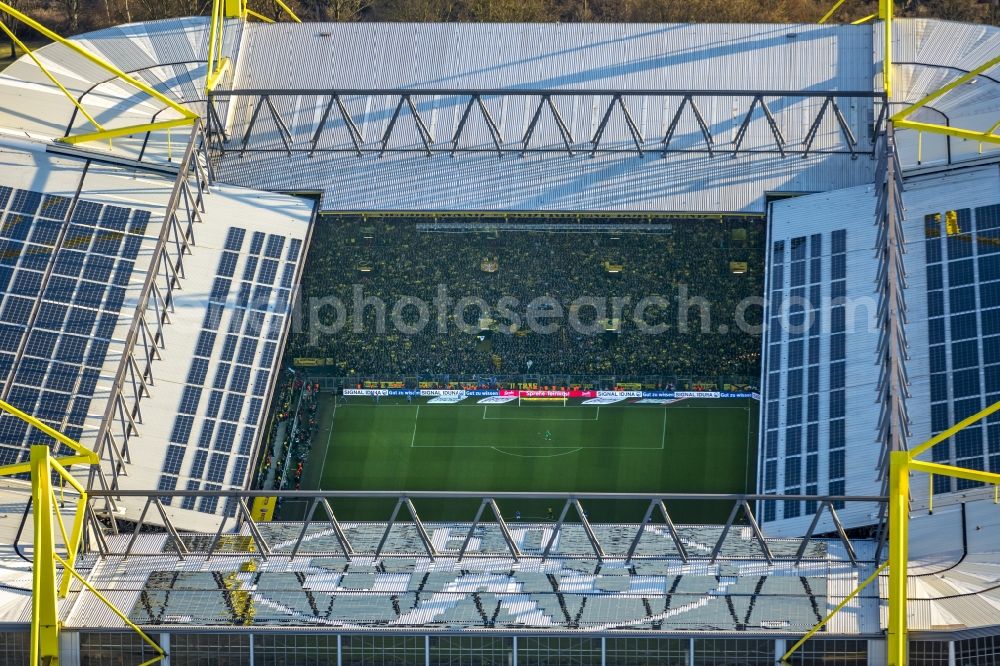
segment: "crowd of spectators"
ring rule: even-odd
[[[277,405],[271,434],[275,441],[268,442],[269,450],[260,463],[256,487],[270,489],[299,489],[304,466],[307,462],[312,443],[312,436],[317,426],[317,412],[319,387],[291,373],[279,384]]]
[[[326,217],[318,220],[302,282],[301,322],[289,345],[290,357],[324,358],[329,372],[342,376],[401,376],[484,373],[488,374],[561,373],[608,375],[757,375],[761,338],[739,326],[735,316],[740,302],[763,293],[764,222],[746,218],[690,219],[650,222],[641,230],[611,218],[586,225],[507,221],[491,225],[461,222],[428,224],[415,219]],[[460,329],[453,310],[441,320],[433,302],[443,284],[453,302],[463,298],[481,299],[492,308],[481,332],[479,307],[469,305],[465,312],[466,331]],[[417,333],[402,331],[393,323],[393,306],[405,299],[419,298],[429,306],[429,322]],[[552,297],[561,304],[564,316],[541,321],[558,325],[551,334],[531,330],[526,321],[527,304],[538,297]],[[570,325],[572,303],[583,296],[606,303],[605,312],[598,314],[589,306],[574,310],[580,321],[599,330],[595,335],[580,332]],[[665,297],[666,306],[651,305],[642,318],[649,326],[666,325],[662,333],[643,332],[633,310],[644,297]],[[355,302],[358,288],[365,298],[376,297],[386,304],[384,330],[380,331],[378,309],[368,306],[359,320]],[[502,297],[516,298],[520,327],[511,327],[512,318],[496,312]],[[701,308],[692,302],[683,314],[677,299],[704,299],[709,309],[708,330],[702,330]],[[418,324],[419,311],[413,306],[397,311],[398,319],[409,325]],[[748,324],[759,324],[761,307],[752,305],[744,313]],[[619,321],[614,321],[613,300],[628,298]],[[333,296],[345,307],[339,312],[327,304]],[[332,333],[310,326],[310,321],[337,329]],[[679,323],[682,317],[688,322],[686,332]]]

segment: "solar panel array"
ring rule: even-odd
[[[293,283],[303,241],[293,238],[286,244],[285,236],[260,232],[248,234],[245,228],[230,227],[204,310],[203,323],[172,427],[158,488],[163,491],[176,489],[179,479],[186,477],[186,490],[216,490],[244,485],[266,398],[278,352],[278,346],[290,305]],[[218,510],[216,497],[187,498],[174,502],[182,508],[213,514]],[[228,515],[233,515],[235,504],[225,506]]]
[[[113,335],[151,215],[148,211],[0,186],[0,396],[17,408],[37,417],[75,439],[81,437],[102,367],[114,344]],[[0,465],[26,461],[31,443],[52,443],[49,437],[14,417],[0,414]]]

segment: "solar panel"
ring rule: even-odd
[[[62,393],[58,393],[50,391],[46,391],[41,394],[39,404],[35,414],[37,418],[47,421],[51,421],[60,423],[68,410],[70,399],[70,395]]]
[[[249,460],[245,455],[236,457],[231,475],[230,483],[235,486],[242,485],[245,473],[248,465]]]
[[[269,285],[274,283],[278,268],[278,262],[271,259],[265,259],[261,264],[260,272],[257,279],[258,282]]]
[[[8,201],[12,192],[12,188],[5,186],[0,185],[0,209],[5,208]]]
[[[224,453],[221,454],[217,453],[212,455],[208,468],[208,472],[206,478],[210,481],[220,483],[224,480],[225,471],[230,457]]]
[[[270,367],[273,365],[274,357],[276,350],[276,343],[268,341],[264,345],[262,351],[262,355],[259,363],[261,367]]]
[[[227,277],[233,277],[238,259],[238,255],[235,252],[225,251],[220,258],[217,274]]]
[[[208,367],[208,360],[201,358],[194,358],[187,377],[187,382],[190,384],[202,385],[204,382],[207,375]]]
[[[229,334],[239,333],[242,327],[243,321],[246,311],[241,306],[233,310],[228,329]],[[231,351],[230,353],[230,359],[231,357]]]
[[[170,442],[180,444],[187,444],[189,439],[194,420],[194,417],[186,415],[181,415],[176,418],[170,437]]]
[[[138,235],[144,235],[150,219],[151,215],[150,211],[140,210],[136,210],[133,215],[129,228],[130,233]]]
[[[235,438],[236,430],[237,426],[232,423],[219,423],[218,432],[213,449],[217,451],[231,451]]]
[[[225,407],[223,411],[222,418],[228,421],[239,421],[244,401],[244,396],[230,392],[227,396],[225,403]]]
[[[85,264],[86,258],[86,254],[83,252],[63,249],[59,251],[56,257],[53,268],[53,272],[58,275],[73,277],[79,276]]]
[[[207,416],[214,418],[218,416],[219,408],[220,410],[223,397],[223,392],[219,390],[213,390],[210,394],[208,404],[206,411]]]
[[[45,360],[27,357],[25,357],[21,361],[14,375],[14,381],[25,386],[34,387],[42,385],[48,368],[48,364]]]
[[[287,256],[286,254],[286,260],[293,263],[297,261],[301,250],[302,240],[294,238],[290,240]]]
[[[89,338],[78,335],[64,335],[61,338],[55,356],[58,360],[70,363],[83,363]]]
[[[41,205],[37,213],[39,217],[48,218],[54,220],[61,221],[65,220],[67,214],[73,199],[56,195],[45,195]]]
[[[5,302],[0,316],[4,322],[23,325],[27,325],[29,323],[34,301],[30,299],[21,297],[8,296]]]
[[[30,239],[32,243],[48,246],[55,246],[63,226],[63,222],[43,220],[36,221],[30,235]]]
[[[91,398],[84,396],[79,396],[73,402],[73,407],[69,414],[68,421],[70,424],[81,425],[83,424],[88,414],[89,406],[91,402]]]
[[[117,314],[106,312],[101,314],[98,320],[96,333],[97,337],[108,339],[112,337],[114,329],[117,323]]]
[[[23,249],[20,264],[21,268],[25,268],[42,271],[47,269],[52,259],[52,253],[51,249],[41,245],[26,244]]]
[[[93,237],[93,244],[91,248],[91,252],[113,256],[117,256],[121,251],[124,235],[120,232],[104,230],[99,230]],[[132,237],[132,240],[141,243],[141,239]],[[134,258],[134,253],[129,258]]]
[[[220,355],[220,359],[224,361],[231,361],[235,353],[238,344],[239,336],[234,334],[230,334],[226,336]]]
[[[217,276],[214,281],[211,289],[209,298],[213,301],[224,303],[230,290],[231,280]]]
[[[246,233],[245,229],[236,227],[232,227],[228,230],[224,248],[227,250],[238,252],[242,249],[242,247]]]
[[[25,331],[25,327],[12,324],[4,323],[0,323],[0,351],[17,351]]]
[[[70,221],[76,224],[80,224],[92,226],[96,226],[103,206],[97,203],[88,201],[80,200],[75,207]]]
[[[270,287],[263,285],[259,285],[254,288],[253,295],[251,301],[251,307],[260,310],[265,310],[268,308],[271,290]]]
[[[195,354],[197,356],[210,357],[215,343],[216,333],[206,330],[202,330],[199,335],[199,339],[196,345]]]
[[[231,391],[242,393],[246,391],[249,383],[251,373],[251,369],[244,365],[238,365],[233,368],[229,389]]]
[[[124,246],[122,252],[122,256],[134,261],[138,255],[138,253],[142,243],[142,238],[135,236],[129,236],[124,239]]]
[[[54,332],[35,329],[28,337],[25,353],[29,355],[44,358],[51,357],[60,335]]]
[[[70,278],[58,276],[51,276],[43,293],[45,299],[61,303],[70,303],[73,299],[74,293],[76,290],[77,281]],[[86,287],[81,287],[81,294],[83,294]],[[83,299],[85,304],[88,299],[86,297]],[[93,285],[96,283],[82,283],[85,284]],[[101,286],[103,291],[103,285],[99,285]],[[99,305],[99,297],[97,301]]]
[[[224,312],[224,308],[221,304],[213,303],[209,303],[208,305],[203,323],[203,328],[214,331],[218,329],[220,323]]]
[[[252,398],[249,402],[247,410],[246,420],[250,422],[257,422],[260,416],[262,404],[262,400],[259,398]]]
[[[231,367],[230,363],[225,362],[217,364],[218,366],[213,384],[213,388],[218,389],[224,389],[227,383],[229,371]]]
[[[207,450],[199,449],[196,452],[192,466],[190,476],[195,477],[199,477],[203,475],[206,462],[207,462],[208,454]]]
[[[293,286],[294,280],[295,267],[290,264],[286,264],[283,270],[283,273],[281,281],[281,286],[289,289]]]
[[[192,415],[196,413],[198,408],[203,388],[189,385],[186,385],[183,390],[178,410],[180,414]]]
[[[15,213],[8,213],[4,219],[2,227],[0,227],[0,236],[10,240],[23,241],[27,240],[33,218],[31,215],[27,215]]]
[[[126,231],[128,219],[132,209],[122,208],[117,206],[109,205],[104,208],[104,213],[99,222],[99,228],[106,229],[122,232]]]
[[[81,370],[81,366],[58,362],[54,362],[48,365],[48,376],[44,386],[47,388],[68,392],[73,392],[76,387],[76,382]]]
[[[254,427],[246,427],[242,433],[239,450],[239,454],[244,455],[249,455],[252,449],[256,431]]]
[[[248,337],[243,339],[240,345],[240,349],[237,361],[240,363],[252,366],[257,345],[257,339]]]
[[[170,474],[178,474],[184,457],[184,448],[176,445],[171,445],[167,447],[164,465],[164,471]]]
[[[100,255],[91,255],[86,258],[83,273],[83,279],[104,283],[107,283],[110,279],[114,266],[114,259]]]
[[[213,514],[217,511],[218,497],[206,497],[201,498],[198,504],[198,511],[205,513]],[[206,490],[218,490],[221,486],[217,484],[208,483],[204,485]]]
[[[210,445],[216,423],[215,419],[207,419],[203,421],[201,432],[200,431],[198,444],[199,448],[203,448],[207,449]]]
[[[32,215],[37,211],[41,203],[42,198],[42,194],[37,192],[22,190],[17,190],[14,195],[10,208],[11,210]]]
[[[253,233],[250,248],[250,254],[255,255],[259,255],[263,246],[265,238],[265,234],[259,231]]]
[[[280,259],[285,240],[284,236],[274,235],[269,235],[267,239],[267,244],[265,252],[265,256],[274,259]]]
[[[249,281],[253,280],[259,261],[258,257],[254,256],[251,256],[247,258],[243,274],[243,280]]]
[[[126,293],[125,288],[114,286],[108,288],[106,297],[104,301],[104,308],[116,312],[120,311],[124,303]]]
[[[86,365],[97,368],[99,368],[103,366],[109,345],[109,341],[94,339],[91,344],[90,351],[87,356],[86,361]]]
[[[36,296],[41,287],[43,273],[35,271],[25,270],[19,270],[14,275],[13,281],[9,289],[11,293],[31,297]]]

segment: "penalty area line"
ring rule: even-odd
[[[550,458],[567,455],[583,450],[583,447],[571,449],[552,454],[544,455],[531,455],[514,453],[492,446],[491,449],[499,453],[515,457],[528,458]],[[519,447],[523,449],[527,447]]]
[[[416,409],[414,421],[413,432],[411,438],[411,448],[414,448],[415,440],[417,429],[420,407],[418,404]]]

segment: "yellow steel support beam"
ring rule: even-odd
[[[150,660],[143,663],[143,666],[156,663],[162,660],[165,655],[164,650],[138,626],[134,623],[80,574],[63,559],[58,554],[53,553],[54,560],[58,562],[75,578],[79,581],[126,624],[130,628],[140,636],[158,655]]]
[[[911,459],[915,458],[937,444],[951,437],[958,432],[968,426],[1000,410],[1000,402],[997,402],[956,424],[950,428],[933,437],[922,444],[909,450],[909,455]]]
[[[221,43],[221,37],[222,25],[220,20],[221,12],[221,4],[220,0],[214,0],[212,4],[212,9],[206,63],[206,82],[210,79],[214,69],[214,64],[216,59],[217,43]],[[211,90],[206,83],[207,92]]]
[[[868,22],[878,18],[878,14],[871,14],[851,22],[851,25],[860,25]]]
[[[909,106],[892,116],[892,120],[896,122],[903,120],[915,111],[959,86],[964,84],[974,79],[983,72],[995,66],[1000,63],[1000,56],[997,56],[965,74],[948,84],[929,94],[917,102]]]
[[[1000,144],[1000,136],[994,133],[1000,126],[1000,119],[985,131],[980,131],[946,126],[937,124],[912,121],[906,119],[914,112],[958,87],[968,83],[984,72],[1000,64],[1000,55],[986,62],[893,115],[892,118],[897,128],[912,129],[919,131],[951,136],[981,143],[987,143]]]
[[[214,89],[218,82],[230,67],[231,63],[230,58],[222,58],[219,66],[216,71],[209,76],[206,83],[206,88],[209,93]]]
[[[888,596],[889,612],[887,634],[887,666],[906,666],[907,654],[907,573],[908,551],[909,487],[909,454],[905,451],[894,451],[889,454],[890,461],[889,470],[889,577]]]
[[[166,654],[155,642],[102,595],[74,569],[82,537],[87,500],[86,490],[66,469],[68,465],[83,463],[99,466],[100,460],[96,454],[35,418],[0,400],[0,409],[35,427],[75,452],[75,455],[53,458],[49,444],[40,444],[31,446],[29,463],[0,466],[0,476],[31,472],[33,523],[33,572],[30,665],[59,666],[59,637],[58,598],[67,596],[73,577],[80,581],[153,648],[157,656],[141,665],[149,666],[162,660]],[[52,482],[53,471],[79,494],[72,529],[67,532]],[[66,552],[65,559],[56,552],[55,530],[57,526]],[[56,563],[63,566],[62,581],[57,583]]]
[[[27,414],[6,402],[0,400],[0,409],[16,417],[49,436],[74,451],[91,464],[96,465],[100,462],[97,454],[91,451],[72,439],[57,431],[36,418]],[[25,469],[18,472],[4,472],[5,468],[0,468],[0,475],[19,473]]]
[[[52,83],[59,88],[59,89],[84,116],[89,122],[102,131],[103,129],[102,125],[93,118],[80,103],[42,63],[30,48],[25,45],[3,21],[0,21],[0,28],[12,42],[26,54]]]
[[[24,462],[0,466],[0,477],[27,473],[31,472],[31,462]],[[57,459],[66,466],[70,466],[76,464],[86,464],[91,465],[93,464],[91,456],[77,455],[72,456],[62,456]]]
[[[883,20],[884,37],[883,42],[884,46],[883,63],[883,77],[884,91],[887,97],[891,97],[892,69],[892,24],[894,16],[894,9],[893,0],[879,0],[879,18]]]
[[[823,24],[827,22],[838,9],[843,5],[846,0],[838,0],[833,6],[818,22],[819,24]]]
[[[294,22],[301,23],[301,21],[299,18],[289,7],[283,0],[274,0],[281,8]]]
[[[788,664],[792,654],[798,650],[805,642],[819,631],[824,626],[857,595],[866,587],[874,581],[890,563],[885,562],[847,596],[822,620],[818,623],[787,651],[782,657],[780,662],[784,664]]]
[[[248,17],[255,18],[263,22],[268,23],[275,23],[274,19],[272,19],[255,11],[251,9],[247,9],[247,13]]]
[[[53,557],[55,550],[52,515],[53,510],[51,481],[50,450],[47,445],[33,445],[30,454],[32,478],[32,491],[34,534],[31,646],[31,665],[46,663],[50,666],[59,666],[58,634],[59,630],[55,562]]]
[[[940,475],[944,475],[979,482],[986,484],[995,484],[1000,483],[1000,474],[978,470],[919,460],[911,460],[909,463],[909,469],[914,471]]]
[[[20,11],[0,0],[0,11],[2,11],[46,37],[65,46],[90,62],[107,71],[123,81],[161,102],[183,116],[192,120],[198,117],[197,115],[143,82],[129,75],[111,63],[83,48],[79,43],[69,40],[54,32]]]
[[[917,122],[907,120],[895,121],[895,128],[911,129],[938,134],[951,136],[981,143],[993,143],[1000,144],[1000,136],[991,132],[983,132],[929,123]]]
[[[244,19],[246,14],[246,4],[245,0],[224,0],[224,14],[225,18],[235,18]]]
[[[176,127],[192,125],[197,118],[180,118],[178,119],[128,126],[80,135],[75,135],[59,139],[62,143],[74,144],[97,140],[101,140],[146,133],[155,131],[166,130]]]

